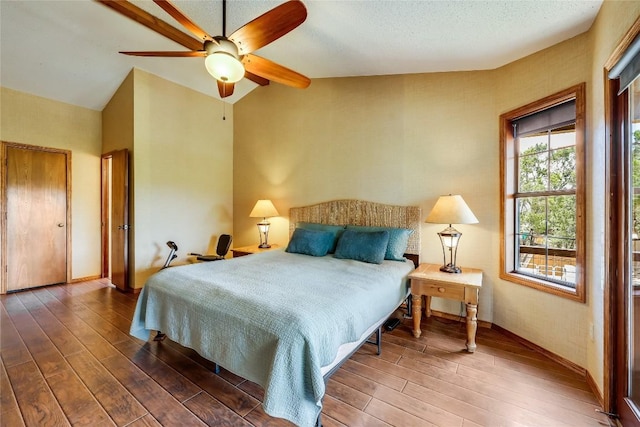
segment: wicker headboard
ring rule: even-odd
[[[416,263],[418,259],[421,246],[421,229],[420,225],[421,215],[421,209],[416,206],[398,206],[358,200],[336,200],[303,207],[295,207],[290,209],[289,221],[290,235],[291,236],[298,222],[311,222],[324,224],[374,226],[408,228],[413,230],[409,238],[406,253]]]

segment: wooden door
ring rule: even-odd
[[[103,155],[103,213],[107,214],[103,216],[103,245],[104,251],[103,270],[107,270],[110,274],[102,273],[110,278],[112,283],[119,289],[125,291],[129,290],[128,279],[128,251],[129,231],[128,198],[128,150],[124,149]]]
[[[6,217],[5,230],[5,253],[3,259],[6,263],[5,290],[10,291],[58,283],[66,283],[68,279],[69,212],[68,208],[69,194],[68,190],[70,155],[68,151],[21,145],[4,143],[6,168],[5,187]]]

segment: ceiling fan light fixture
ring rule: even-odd
[[[208,72],[216,79],[225,83],[233,83],[237,82],[243,78],[245,71],[241,62],[232,55],[226,52],[219,51],[207,56],[205,60],[205,66]]]
[[[225,83],[236,83],[244,77],[245,69],[238,57],[237,48],[234,43],[221,37],[216,39],[217,43],[215,44],[211,42],[205,43],[205,49],[210,53],[205,59],[205,66],[208,72],[216,79]]]

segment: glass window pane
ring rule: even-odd
[[[640,238],[640,194],[635,194],[632,199],[632,237],[635,241]]]
[[[575,146],[575,140],[576,136],[575,131],[575,125],[571,125],[571,126],[563,128],[564,129],[553,130],[550,135],[550,149],[555,149],[567,147],[571,146]]]
[[[517,211],[517,221],[519,233],[519,238],[517,244],[516,270],[521,273],[537,276],[540,275],[540,266],[546,266],[546,197],[524,197],[516,199]]]
[[[523,235],[527,234],[532,237],[529,239],[530,245],[541,245],[544,241],[544,237],[546,234],[546,197],[524,197],[517,199],[517,208],[518,214],[517,218],[519,231]]]
[[[576,165],[575,146],[570,147],[554,150],[551,153],[550,168],[550,190],[559,190],[576,189]]]
[[[537,153],[549,150],[548,149],[548,132],[543,132],[545,133],[526,136],[518,139],[518,145],[519,143],[518,151],[520,155]]]
[[[633,188],[640,188],[640,130],[636,130],[633,135],[634,141],[632,145],[632,170]]]
[[[548,152],[546,151],[538,154],[532,154],[522,155],[519,160],[519,192],[548,191]]]
[[[517,220],[518,237],[517,246],[516,271],[546,280],[550,280],[569,287],[575,287],[576,279],[576,195],[567,196],[547,196],[518,198],[516,202],[518,215]]]
[[[568,196],[556,196],[548,198],[548,234],[549,232],[548,244],[549,252],[548,263],[554,267],[556,274],[556,279],[566,282],[575,286],[576,279],[576,198],[573,194]]]
[[[555,238],[553,247],[564,249],[575,249],[576,227],[576,197],[573,195],[555,196],[548,198],[548,234]]]

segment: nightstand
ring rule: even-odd
[[[231,249],[233,257],[239,257],[257,253],[265,252],[271,250],[280,248],[280,245],[276,244],[271,244],[271,248],[259,248],[257,244],[252,245]]]
[[[461,273],[448,273],[439,271],[440,265],[432,264],[420,264],[418,268],[408,275],[411,280],[412,303],[413,311],[413,334],[417,339],[421,334],[420,324],[422,313],[422,296],[426,296],[425,313],[426,317],[430,317],[431,313],[430,306],[432,297],[440,297],[465,302],[467,315],[466,319],[467,339],[466,346],[468,352],[473,353],[476,348],[475,338],[477,329],[477,310],[479,289],[482,285],[483,272],[479,269],[463,268]]]

